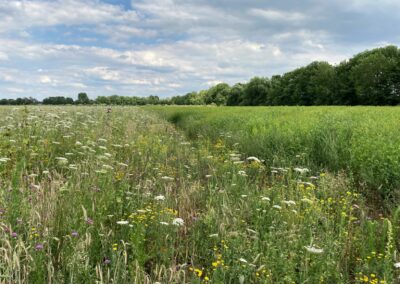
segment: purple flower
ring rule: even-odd
[[[103,263],[106,265],[111,263],[111,261],[108,257],[104,257],[103,259]]]
[[[72,231],[71,236],[74,237],[78,237],[79,236],[78,232],[74,231]]]
[[[35,249],[38,251],[43,249],[44,248],[43,244],[39,243],[37,245],[36,243]]]
[[[94,222],[91,218],[87,218],[86,221],[87,224],[92,225],[94,224]]]
[[[13,238],[17,238],[17,236],[18,236],[16,232],[12,232],[11,235]]]

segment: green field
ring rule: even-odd
[[[111,113],[107,113],[105,107],[0,107],[0,283],[293,283],[396,283],[400,275],[400,211],[394,204],[399,184],[400,132],[398,125],[400,114],[397,108],[299,108],[145,107],[113,107]],[[374,202],[387,206],[383,212]]]
[[[237,148],[248,155],[253,155],[266,160],[267,166],[301,166],[310,168],[316,171],[325,170],[336,172],[342,171],[354,180],[358,185],[374,191],[384,198],[398,197],[400,186],[400,109],[396,107],[217,107],[153,107],[154,110],[186,132],[192,138],[200,135],[208,137],[214,141],[221,139],[231,145],[238,143]]]

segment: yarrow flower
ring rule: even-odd
[[[398,263],[394,263],[394,267],[396,268],[400,268],[400,262],[396,262]]]
[[[115,222],[120,225],[125,225],[129,224],[129,222],[125,220],[123,220]]]

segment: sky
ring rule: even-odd
[[[92,98],[105,95],[146,96],[153,95],[168,97],[208,88],[220,82],[231,84],[247,81],[254,76],[270,76],[284,73],[318,60],[327,61],[335,65],[361,51],[391,44],[400,45],[400,0],[394,0],[193,0],[19,0],[0,0],[0,98],[33,97],[40,99],[50,96],[69,96],[75,98],[79,92],[86,92]]]

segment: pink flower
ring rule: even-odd
[[[44,248],[43,244],[39,243],[37,245],[36,243],[35,249],[38,251],[43,249]]]

